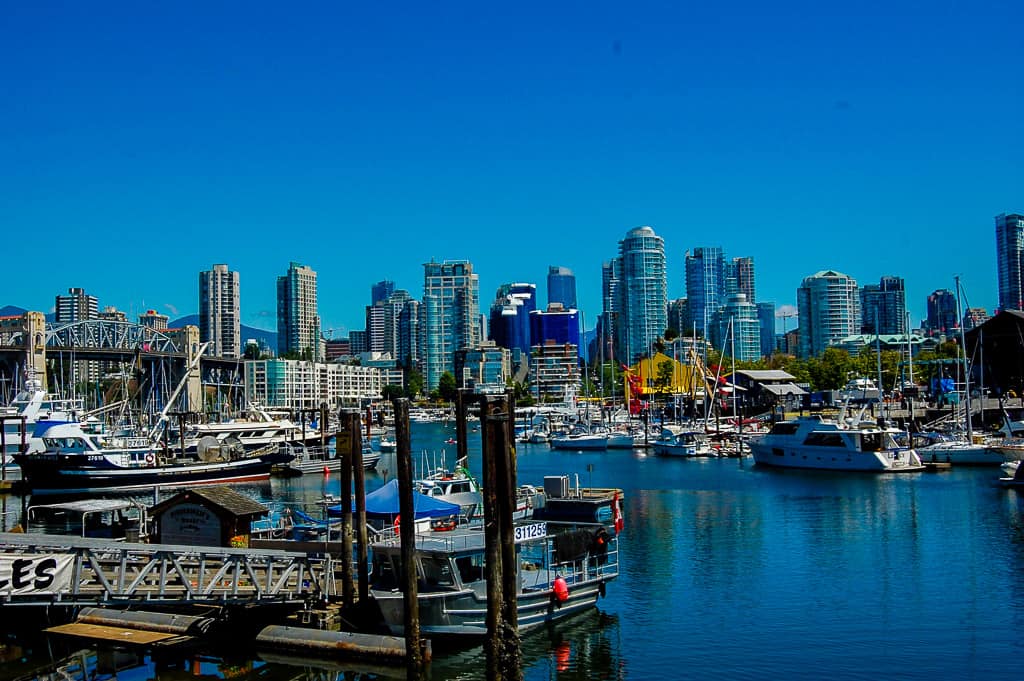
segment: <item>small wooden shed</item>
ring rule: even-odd
[[[266,516],[270,512],[267,507],[245,495],[223,486],[191,488],[153,506],[149,511],[154,527],[152,541],[163,544],[248,548],[251,524],[254,519]]]

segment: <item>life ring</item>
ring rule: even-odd
[[[393,525],[394,530],[396,533],[400,531],[401,521],[401,517],[397,515],[396,516]]]
[[[153,453],[147,453],[145,460],[147,464],[151,465],[155,463],[155,457]]]

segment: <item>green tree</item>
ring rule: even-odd
[[[411,399],[415,398],[423,392],[424,382],[422,374],[416,368],[411,368],[407,370],[406,385],[406,396]]]
[[[438,394],[441,399],[448,402],[453,402],[456,397],[457,387],[455,379],[451,372],[446,371],[440,376],[438,387]]]
[[[656,369],[656,375],[654,381],[654,386],[657,394],[663,397],[663,402],[667,401],[666,395],[669,387],[672,385],[674,374],[674,366],[672,360],[666,360],[658,363]]]
[[[399,397],[403,397],[405,393],[403,387],[393,384],[387,384],[382,391],[383,400],[390,402]]]
[[[672,327],[667,327],[663,335],[665,341],[670,342],[674,340],[680,336],[678,330]]]

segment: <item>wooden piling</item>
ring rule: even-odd
[[[345,608],[350,611],[354,603],[354,585],[352,571],[352,477],[353,455],[360,433],[360,420],[358,411],[346,410],[342,418],[344,436],[336,439],[336,448],[340,465],[341,542],[344,549],[341,556],[342,576],[342,601]]]
[[[400,584],[403,588],[404,618],[403,622],[406,645],[407,679],[418,679],[423,677],[424,667],[420,646],[420,625],[418,605],[418,578],[415,557],[415,530],[411,436],[409,424],[409,398],[398,398],[393,401],[396,438],[396,462],[399,487],[401,556],[403,573],[400,577]]]
[[[456,467],[458,466],[458,462],[466,458],[468,450],[467,433],[467,420],[466,411],[469,405],[472,401],[473,394],[472,390],[461,388],[456,393],[456,448],[457,452]]]
[[[513,391],[507,390],[503,402],[504,419],[500,427],[501,438],[498,474],[499,535],[501,540],[503,597],[502,602],[502,636],[503,640],[502,663],[505,679],[522,680],[518,625],[518,590],[519,582],[518,563],[514,535],[514,516],[516,508],[517,478],[517,466],[514,442],[514,428],[515,420]]]
[[[352,470],[354,479],[355,495],[355,504],[354,531],[357,547],[358,598],[361,608],[366,606],[369,602],[368,577],[369,573],[368,558],[368,541],[366,515],[365,471],[363,457],[361,432],[357,426],[358,435],[354,439],[352,447]]]

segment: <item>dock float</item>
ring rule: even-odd
[[[277,625],[272,625],[263,629],[256,638],[257,648],[268,648],[278,651],[290,651],[310,655],[348,658],[380,663],[399,664],[404,663],[406,654],[406,643],[404,637],[321,630],[308,628]],[[431,657],[431,645],[429,640],[421,640],[422,659],[429,661]]]

